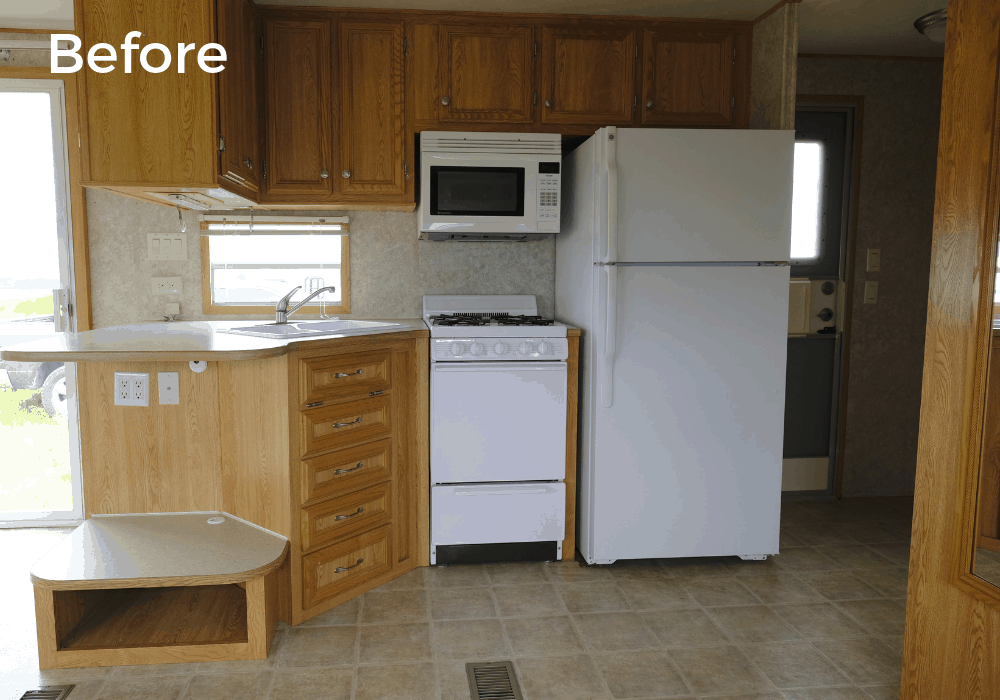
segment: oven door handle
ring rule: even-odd
[[[463,362],[434,363],[433,372],[461,372],[525,370],[530,371],[552,371],[567,372],[567,363],[563,361],[557,361],[541,363],[525,363],[514,361],[495,363],[473,362]]]

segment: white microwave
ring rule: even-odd
[[[430,240],[522,240],[559,232],[561,196],[561,137],[557,134],[488,133],[465,132],[422,132],[420,136],[420,191],[419,226],[420,238]]]

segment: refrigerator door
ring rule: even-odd
[[[583,440],[585,474],[581,474],[581,510],[589,514],[581,523],[581,549],[590,564],[635,558],[774,554],[778,550],[788,284],[788,267],[621,265],[597,287],[595,316],[598,320],[589,379],[598,389],[587,408],[591,413]],[[608,323],[616,330],[609,336],[605,331]]]
[[[604,139],[603,160],[597,168],[598,185],[597,210],[607,213],[609,223],[597,222],[597,262],[724,262],[789,260],[794,132],[770,130],[628,129],[606,127],[593,138]]]

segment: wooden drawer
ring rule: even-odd
[[[299,413],[302,433],[301,445],[304,454],[312,454],[360,442],[386,437],[390,434],[392,425],[391,414],[391,398],[385,395],[313,409]]]
[[[387,480],[391,477],[392,469],[391,440],[380,441],[302,461],[301,466],[301,496],[303,504],[314,501]]]
[[[391,568],[392,554],[392,538],[390,525],[369,531],[302,557],[302,580],[303,608],[307,609],[326,599],[339,594],[356,585],[389,572]]]
[[[356,532],[384,524],[391,518],[390,482],[385,483],[315,505],[300,511],[301,550],[307,550],[322,544],[334,541]]]
[[[388,391],[391,387],[391,352],[385,351],[302,359],[300,365],[300,398],[302,404],[306,404],[367,395],[373,392]]]

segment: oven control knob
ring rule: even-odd
[[[498,356],[502,356],[507,353],[509,348],[506,344],[507,343],[499,342],[494,346],[494,351]]]
[[[530,354],[535,350],[530,342],[522,342],[519,346],[518,351],[523,355],[528,355]]]
[[[541,341],[538,346],[538,353],[541,355],[546,355],[552,353],[552,347],[551,343],[545,341]]]
[[[473,342],[470,347],[470,351],[473,356],[479,356],[485,354],[485,346],[481,343],[477,342]]]
[[[457,356],[461,356],[464,352],[462,344],[457,342],[451,343],[450,349],[453,355]]]

